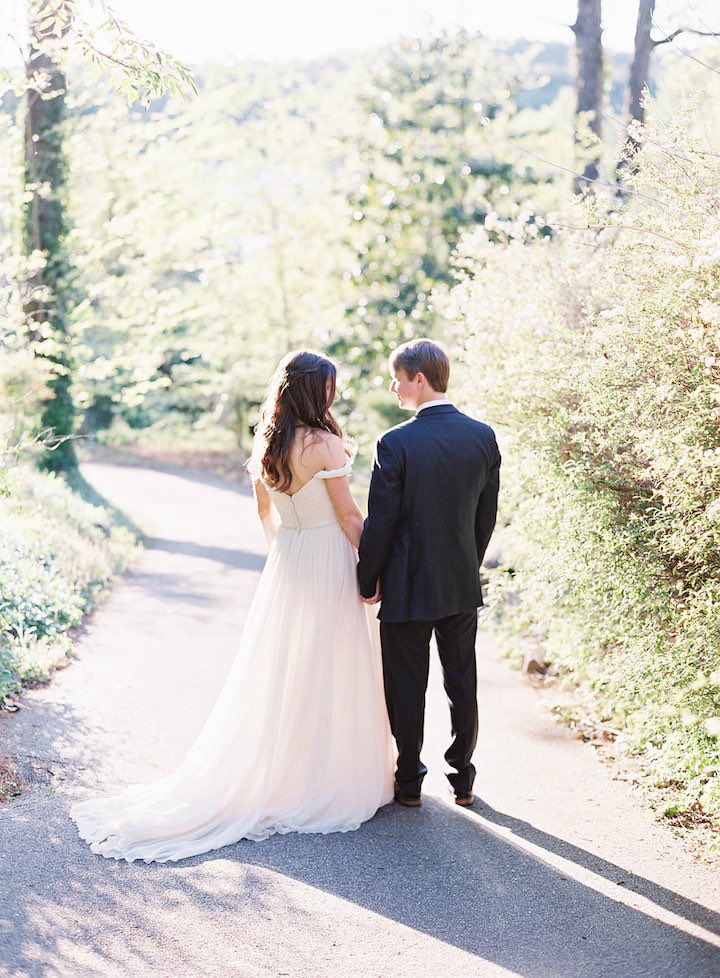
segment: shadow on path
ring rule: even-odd
[[[274,837],[261,843],[244,842],[172,865],[118,864],[93,856],[69,829],[56,805],[36,844],[53,854],[45,835],[68,839],[61,870],[42,894],[28,886],[17,895],[20,922],[11,936],[15,959],[32,976],[36,955],[58,962],[64,940],[80,941],[89,959],[117,965],[130,958],[150,970],[162,961],[162,921],[144,909],[160,893],[163,907],[184,915],[207,910],[240,931],[259,920],[278,934],[310,932],[317,923],[291,889],[277,886],[276,877],[288,877],[478,957],[478,967],[487,960],[526,978],[703,978],[720,972],[720,951],[708,941],[615,900],[552,866],[511,839],[499,837],[481,822],[429,797],[421,809],[410,812],[390,804],[356,833]],[[717,933],[720,922],[717,914],[530,826],[481,804],[479,814],[523,838],[618,884],[618,876],[653,903]],[[191,931],[186,945],[173,949],[172,967],[191,966],[203,936]],[[122,951],[113,949],[105,936],[122,922]],[[396,930],[395,945],[401,961],[404,941],[412,948],[412,938]]]
[[[705,978],[720,971],[719,948],[619,902],[557,870],[509,839],[500,838],[477,821],[430,797],[420,810],[408,811],[390,804],[356,834],[309,838],[308,844],[288,843],[288,837],[275,837],[250,852],[243,842],[227,850],[236,859],[278,871],[530,978],[659,978],[681,975],[685,978]],[[616,883],[619,875],[652,902],[717,933],[720,926],[719,915],[660,886],[626,873],[582,850],[483,806],[485,811],[507,820],[516,833],[606,878]]]
[[[112,523],[117,526],[121,526],[128,530],[137,540],[141,540],[143,536],[142,532],[129,515],[96,489],[91,483],[87,481],[81,471],[77,470],[68,474],[67,479],[70,486],[84,501],[102,508],[111,514]]]
[[[527,822],[497,811],[483,801],[477,801],[472,810],[494,824],[511,830],[513,834],[578,865],[629,891],[634,892],[671,912],[720,936],[720,914],[706,907],[624,869],[596,855],[538,829]]]
[[[144,540],[146,549],[160,550],[168,553],[201,558],[211,560],[233,568],[257,571],[261,571],[265,562],[265,556],[260,554],[238,549],[207,546],[188,541],[174,540],[147,536]]]
[[[44,701],[28,698],[23,701],[22,711],[16,715],[0,715],[0,742],[3,757],[9,758],[26,783],[34,785],[51,785],[56,779],[74,781],[78,770],[86,769],[93,771],[98,767],[96,754],[92,747],[95,738],[104,732],[101,723],[88,724],[70,704]],[[26,794],[18,801],[0,809],[0,853],[4,852],[2,824],[12,818],[20,808],[29,808],[39,799],[33,794]]]

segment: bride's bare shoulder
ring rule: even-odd
[[[333,433],[318,429],[309,429],[304,437],[303,456],[303,462],[308,468],[327,469],[340,468],[345,462],[347,457],[343,440]]]

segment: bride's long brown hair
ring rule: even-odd
[[[336,369],[333,363],[322,355],[309,351],[300,350],[289,353],[280,362],[270,382],[260,413],[260,420],[256,429],[252,455],[248,465],[252,477],[279,491],[286,491],[292,483],[292,474],[289,464],[289,457],[298,426],[327,431],[342,438],[342,430],[330,411],[336,389]]]

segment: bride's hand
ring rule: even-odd
[[[373,597],[369,598],[363,597],[361,594],[361,600],[365,603],[369,605],[373,605],[380,602],[381,598],[380,585],[378,580],[375,593]]]

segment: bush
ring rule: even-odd
[[[92,606],[101,590],[124,568],[135,550],[135,539],[127,529],[118,526],[111,511],[86,503],[59,478],[22,467],[4,472],[4,489],[0,501],[0,517],[4,530],[0,543],[0,706],[8,695],[19,690],[23,682],[42,679],[71,652],[69,632]]]
[[[515,237],[509,226],[506,244],[492,244],[484,231],[466,240],[459,261],[464,277],[451,296],[451,309],[461,331],[465,362],[461,394],[474,409],[497,426],[504,439],[503,527],[497,536],[503,563],[491,578],[495,619],[505,635],[530,634],[543,642],[556,670],[582,684],[590,711],[619,728],[624,746],[644,754],[657,781],[681,784],[686,800],[720,816],[720,719],[720,207],[720,169],[717,156],[688,136],[692,121],[686,113],[667,129],[651,125],[644,131],[627,202],[603,216],[591,212],[563,223],[585,226],[584,230],[558,228],[550,240]]]

